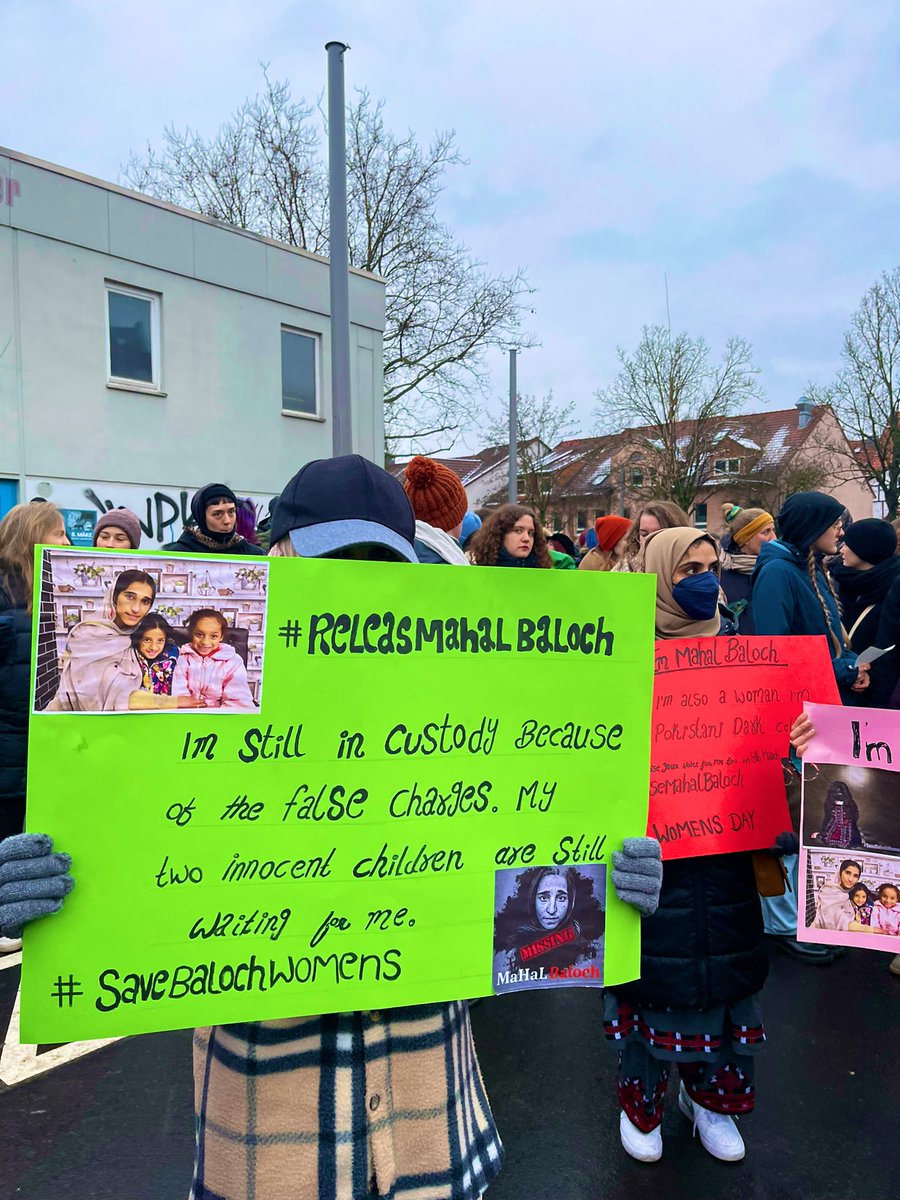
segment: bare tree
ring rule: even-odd
[[[559,473],[548,459],[548,452],[560,441],[571,433],[575,408],[574,402],[563,405],[556,403],[552,389],[545,396],[521,395],[517,396],[517,448],[518,490],[522,501],[535,510],[542,525],[546,524],[548,511],[556,498],[556,487]],[[502,413],[493,419],[487,432],[491,444],[501,444],[507,440],[509,431],[508,418]]]
[[[817,491],[829,486],[836,477],[824,460],[795,462],[790,457],[776,464],[761,464],[751,467],[747,474],[737,477],[734,490],[747,506],[761,506],[773,514],[777,513],[788,496],[804,491]]]
[[[900,509],[900,271],[899,267],[883,275],[864,295],[844,337],[841,368],[833,384],[825,388],[809,388],[809,396],[817,403],[831,403],[851,443],[844,452],[860,467],[868,482],[882,495],[888,519],[895,519]]]
[[[473,421],[483,405],[487,383],[484,350],[517,339],[521,346],[530,342],[518,332],[524,304],[531,291],[523,273],[491,274],[454,236],[436,214],[447,168],[463,163],[452,132],[440,133],[424,148],[412,132],[399,139],[384,126],[383,107],[363,90],[348,107],[348,236],[350,265],[382,276],[386,282],[386,328],[383,341],[385,424],[389,453],[446,448],[459,428]],[[132,155],[122,171],[129,185],[154,196],[318,254],[328,254],[328,183],[323,151],[322,126],[310,105],[292,100],[288,83],[271,81],[266,73],[263,92],[243,103],[212,138],[189,129],[164,128],[162,149]]]
[[[626,428],[635,432],[632,438],[641,457],[644,490],[656,497],[673,500],[688,512],[709,476],[711,463],[723,418],[740,410],[749,399],[759,395],[750,345],[741,338],[728,339],[720,364],[711,363],[709,347],[702,338],[692,338],[686,333],[674,335],[659,325],[643,328],[641,341],[632,354],[619,347],[620,372],[610,387],[597,391],[598,408],[594,411],[601,432],[610,433]]]

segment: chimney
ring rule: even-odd
[[[803,397],[795,404],[798,411],[798,428],[803,429],[809,425],[813,416],[815,405],[810,399]]]

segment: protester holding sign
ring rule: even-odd
[[[194,1196],[244,1197],[241,1181],[250,1173],[267,1181],[266,1200],[289,1200],[308,1195],[323,1200],[355,1200],[363,1194],[402,1198],[427,1193],[436,1200],[476,1200],[500,1170],[501,1148],[480,1075],[465,1002],[453,1002],[371,1013],[357,1012],[198,1030],[195,1040],[195,1078],[198,1125]],[[415,520],[407,498],[397,480],[357,455],[308,463],[285,488],[272,524],[272,556],[363,558],[415,563]],[[635,844],[614,857],[613,883],[621,897],[652,911],[658,884],[650,868],[659,862],[645,857],[651,839],[631,839]],[[247,1079],[259,1077],[261,1054],[265,1059],[265,1090],[255,1089],[253,1111],[249,1109]]]
[[[678,1106],[694,1124],[704,1146],[713,1156],[728,1162],[744,1158],[744,1144],[731,1117],[752,1111],[755,1097],[753,1057],[765,1041],[757,995],[769,971],[753,859],[748,852],[666,861],[658,910],[642,924],[641,976],[637,982],[606,991],[604,1029],[619,1051],[617,1086],[620,1108],[620,1135],[624,1150],[639,1161],[656,1161],[662,1154],[661,1122],[670,1064],[677,1061],[681,1080]],[[635,569],[657,575],[656,633],[659,639],[713,637],[720,632],[717,544],[712,537],[696,529],[678,528],[659,531],[646,539]]]
[[[825,558],[836,553],[844,509],[838,500],[819,492],[804,492],[788,497],[777,516],[778,539],[762,546],[753,580],[753,600],[757,633],[772,635],[825,635],[828,639],[834,672],[844,703],[849,702],[869,685],[868,672],[857,668],[856,656],[849,649],[841,621],[840,606]],[[835,957],[832,948],[800,942],[797,938],[797,860],[792,856],[784,863],[791,876],[792,891],[764,900],[765,927],[777,949],[813,965],[829,965]]]

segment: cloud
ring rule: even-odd
[[[113,179],[121,162],[169,122],[212,131],[260,82],[259,61],[270,61],[273,76],[291,79],[296,96],[314,100],[326,87],[325,40],[348,40],[347,81],[385,99],[388,124],[427,137],[452,127],[469,165],[450,169],[440,212],[477,256],[499,272],[525,267],[538,290],[532,327],[542,344],[519,365],[522,388],[576,400],[584,424],[590,417],[593,390],[612,378],[616,344],[635,345],[643,324],[666,320],[664,273],[668,274],[673,325],[707,337],[714,349],[732,333],[752,340],[771,406],[792,405],[809,372],[824,383],[837,365],[842,330],[863,291],[891,260],[900,165],[894,56],[900,15],[886,0],[848,6],[840,0],[759,0],[743,5],[697,0],[688,5],[642,0],[623,5],[575,0],[553,7],[540,0],[416,4],[401,0],[290,3],[272,0],[121,5],[102,0],[76,4],[3,5],[6,95],[22,97],[17,111],[4,113],[6,136],[15,148]],[[505,361],[496,353],[496,393],[505,392]]]

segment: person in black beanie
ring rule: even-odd
[[[858,654],[871,647],[885,649],[900,644],[900,559],[896,555],[896,534],[892,525],[884,520],[871,518],[854,522],[846,530],[841,551],[842,562],[833,571],[843,608],[844,624],[847,630],[851,650]],[[868,707],[886,707],[900,676],[900,652],[896,649],[871,663],[870,686],[859,701]]]
[[[847,702],[855,691],[863,691],[868,685],[867,671],[860,669],[846,639],[842,625],[840,602],[825,559],[837,552],[844,507],[838,500],[820,492],[803,492],[789,496],[775,519],[779,537],[761,547],[753,577],[752,597],[757,635],[825,635],[829,643],[835,675],[843,700]]]
[[[265,549],[251,543],[236,532],[237,499],[233,491],[225,484],[215,483],[204,486],[196,492],[191,503],[192,522],[184,528],[178,540],[163,547],[167,551],[187,553],[265,555]]]

